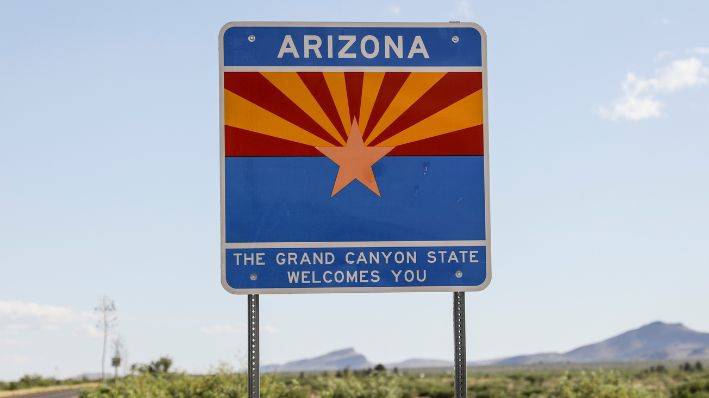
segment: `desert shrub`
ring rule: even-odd
[[[709,398],[709,376],[705,376],[698,379],[687,381],[673,388],[671,392],[671,398]]]
[[[173,363],[173,360],[168,356],[163,356],[158,359],[147,364],[133,364],[131,367],[131,372],[144,373],[158,374],[163,373],[169,373]]]
[[[67,384],[75,384],[81,381],[72,379],[66,380],[60,380],[53,378],[48,378],[38,375],[24,375],[18,381],[0,382],[0,391],[7,390],[12,390],[10,391],[39,387],[46,387]]]
[[[621,377],[620,373],[616,371],[594,371],[590,372],[567,373],[562,379],[550,396],[562,398],[582,398],[586,397],[603,398],[639,398],[662,397],[656,391],[648,390],[634,384],[627,378]]]
[[[113,383],[104,384],[92,390],[82,391],[81,398],[104,398],[113,397],[140,398],[144,397],[159,398],[234,398],[246,396],[246,381],[243,375],[216,373],[203,376],[190,376],[179,374],[153,374],[147,373],[136,376],[132,376],[121,379]]]

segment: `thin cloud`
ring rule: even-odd
[[[627,74],[625,80],[621,83],[622,96],[614,100],[611,104],[599,107],[598,114],[602,117],[609,120],[626,120],[635,121],[659,117],[663,114],[662,110],[664,105],[660,98],[674,92],[706,84],[709,80],[709,70],[700,59],[693,57],[673,61],[668,65],[656,71],[655,76],[648,78],[643,78],[631,72]]]
[[[709,55],[709,47],[696,47],[692,49],[691,48],[690,52],[695,54],[702,55]]]
[[[4,346],[7,347],[11,347],[22,346],[27,345],[27,342],[9,338],[4,338],[0,337],[0,347]]]
[[[94,325],[85,323],[80,325],[76,330],[76,334],[90,337],[94,338],[98,338],[103,336],[103,332]]]
[[[657,61],[661,61],[674,57],[674,55],[672,52],[668,51],[661,51],[655,56],[655,60]]]
[[[95,318],[94,313],[76,311],[70,308],[66,307],[11,300],[0,300],[0,331],[13,334],[28,330],[38,330],[53,331],[65,329],[72,329],[78,334],[93,337],[100,335],[94,326]]]
[[[81,315],[68,308],[48,305],[42,305],[30,302],[12,301],[8,301],[0,300],[0,320],[9,321],[28,319],[39,320],[49,322],[64,322],[73,321],[81,318]]]

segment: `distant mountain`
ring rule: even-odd
[[[470,366],[494,366],[563,363],[588,363],[700,359],[709,358],[709,333],[696,332],[680,324],[671,324],[660,322],[655,322],[597,343],[583,346],[564,353],[542,353],[469,363]],[[332,371],[348,369],[353,370],[370,368],[376,366],[363,355],[351,348],[347,348],[316,357],[289,362],[281,365],[269,365],[261,367],[263,372],[289,372]],[[420,358],[414,358],[392,363],[384,365],[389,369],[425,369],[453,367],[452,361]]]
[[[402,361],[393,363],[385,364],[386,368],[391,369],[395,368],[402,369],[429,369],[434,368],[453,367],[453,361],[433,359],[417,358],[413,358]]]
[[[353,370],[369,368],[375,366],[369,362],[365,356],[356,352],[353,348],[349,348],[331,352],[317,357],[289,362],[281,365],[268,365],[261,368],[262,372],[284,372],[282,373],[295,372],[324,371],[332,371],[348,369]]]
[[[660,322],[655,322],[621,334],[598,343],[583,346],[564,353],[545,353],[511,357],[498,360],[486,361],[484,365],[518,365],[544,363],[577,363],[610,362],[646,361],[655,360],[676,360],[709,358],[709,333],[705,333],[694,331],[681,324],[671,324]]]

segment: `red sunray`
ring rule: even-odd
[[[367,125],[363,134],[363,138],[365,141],[387,108],[406,80],[409,75],[409,72],[387,72],[385,74],[376,99],[371,112]]]
[[[430,89],[409,108],[405,111],[390,125],[379,135],[372,141],[371,145],[375,145],[393,136],[418,122],[465,97],[470,94],[482,88],[482,74],[478,72],[457,72],[455,73],[448,73]]]
[[[395,147],[387,156],[421,156],[425,155],[436,156],[460,156],[464,155],[473,156],[480,156],[484,154],[484,130],[482,125],[473,127],[406,144]]]
[[[225,150],[225,156],[229,157],[238,156],[324,156],[315,147],[273,137],[242,129],[229,126],[225,126],[224,146]]]
[[[262,75],[256,72],[228,72],[224,74],[224,88],[261,107],[285,119],[311,133],[333,144],[338,144],[336,140],[316,122]]]
[[[355,118],[360,121],[360,110],[364,72],[344,72],[345,78],[350,118]]]
[[[340,134],[345,142],[347,138],[347,134],[338,113],[337,109],[329,89],[322,73],[320,72],[297,72],[301,79],[318,103]]]

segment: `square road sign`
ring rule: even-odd
[[[328,23],[240,22],[226,24],[220,32],[221,224],[222,284],[229,292],[241,294],[341,292],[464,291],[484,289],[490,281],[490,241],[486,45],[485,32],[473,23]]]

